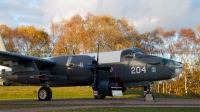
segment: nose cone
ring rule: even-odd
[[[182,73],[183,69],[183,66],[181,62],[175,62],[175,76],[174,77],[178,76]]]

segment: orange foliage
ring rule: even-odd
[[[179,34],[182,39],[185,40],[195,41],[196,37],[195,32],[190,28],[182,28],[181,30],[180,28]]]
[[[76,15],[74,16],[69,20],[63,20],[54,24],[53,22],[51,26],[52,34],[57,36],[58,40],[55,44],[55,49],[53,54],[54,56],[63,55],[67,55],[83,53],[87,53],[96,52],[97,48],[97,43],[99,40],[100,44],[100,51],[120,50],[127,47],[131,47],[133,45],[132,43],[128,41],[128,37],[130,37],[135,34],[135,30],[133,26],[128,25],[128,22],[123,18],[119,19],[115,19],[115,18],[109,15],[98,15],[96,16],[90,13],[87,15],[85,21],[80,15]]]
[[[50,39],[47,33],[42,29],[37,29],[33,26],[20,26],[16,28],[10,28],[5,25],[0,25],[0,31],[5,42],[6,48],[8,51],[18,53],[27,55],[32,56],[42,57],[46,56],[46,53],[51,49],[49,43],[50,45]]]

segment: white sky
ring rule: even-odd
[[[50,23],[53,22],[60,21],[62,18],[69,19],[76,14],[80,14],[83,18],[89,12],[96,15],[101,14],[108,14],[117,18],[125,17],[129,22],[129,24],[133,24],[140,33],[143,33],[147,31],[151,31],[159,26],[164,28],[166,30],[170,30],[174,29],[178,31],[181,28],[191,28],[195,29],[198,23],[200,25],[200,0],[0,0],[0,24],[5,24],[10,27],[16,27],[22,25],[34,25],[37,27],[43,27],[46,31],[50,33]]]

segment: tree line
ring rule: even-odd
[[[200,30],[200,24],[197,24],[196,28],[182,28],[178,31],[174,30],[175,29],[165,31],[162,27],[157,27],[153,30],[140,34],[134,26],[134,25],[129,23],[125,18],[116,18],[110,15],[96,15],[89,13],[83,18],[78,14],[73,16],[69,19],[63,19],[60,21],[51,23],[51,35],[46,32],[44,28],[36,28],[34,25],[30,26],[21,26],[14,28],[1,24],[0,27],[0,34],[2,35],[7,51],[21,54],[31,56],[41,57],[45,57],[65,55],[70,55],[84,53],[91,53],[97,51],[97,42],[101,43],[100,44],[100,51],[115,51],[134,46],[139,48],[151,55],[156,55],[172,59],[178,60],[182,62],[184,66],[184,70],[181,76],[176,78],[164,81],[160,81],[156,82],[154,88],[156,92],[164,93],[169,94],[174,94],[183,96],[186,95],[194,97],[200,97]]]

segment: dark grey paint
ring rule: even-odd
[[[4,61],[11,60],[20,64],[11,67],[16,68],[22,68],[7,74],[3,74],[8,76],[6,77],[11,81],[19,83],[32,84],[44,85],[46,81],[50,82],[50,86],[79,86],[86,85],[91,86],[94,81],[94,71],[96,60],[92,57],[86,55],[64,56],[54,57],[48,58],[39,58],[27,56],[6,52],[0,51],[0,60]],[[176,69],[182,69],[182,64],[178,62],[171,60],[159,57],[153,56],[148,55],[139,49],[137,48],[129,48],[122,51],[120,62],[112,63],[108,63],[100,64],[100,66],[105,67],[113,67],[113,72],[102,70],[98,70],[98,84],[97,88],[99,92],[105,95],[111,95],[111,87],[122,87],[123,89],[127,87],[138,86],[147,86],[148,81],[164,80],[172,78],[180,74]],[[84,63],[84,65],[88,65],[88,68],[81,67],[80,63]],[[41,76],[41,74],[45,74],[45,76]],[[138,69],[135,72],[134,69]],[[144,70],[145,67],[145,73],[142,69]]]

